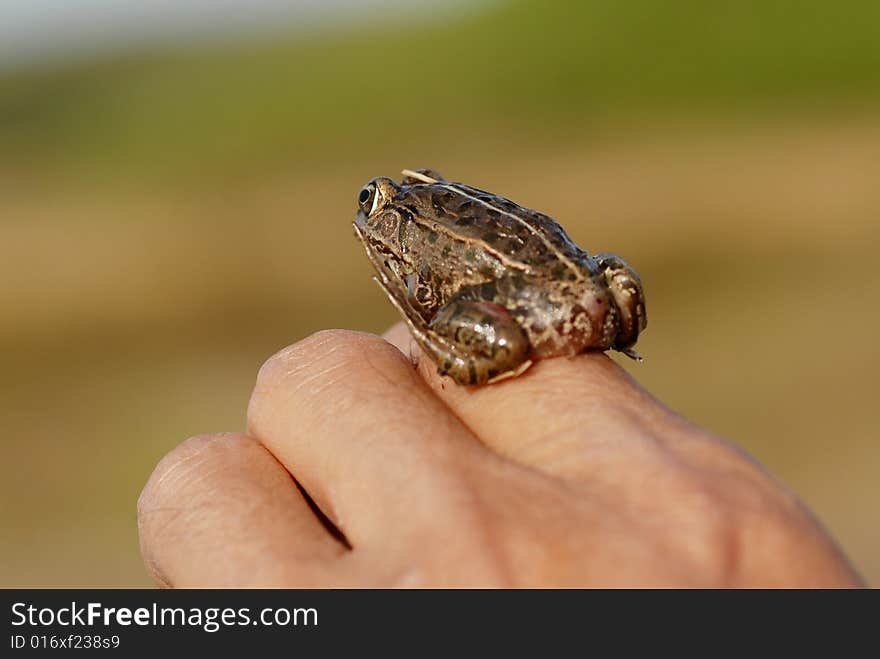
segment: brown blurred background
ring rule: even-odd
[[[270,353],[323,327],[381,331],[395,319],[350,228],[358,189],[371,177],[424,166],[554,215],[589,251],[615,251],[636,265],[646,285],[651,323],[639,346],[647,361],[626,367],[661,399],[696,422],[740,444],[802,496],[873,586],[880,583],[880,446],[877,416],[880,205],[880,4],[871,0],[711,3],[697,1],[416,3],[384,1],[282,2],[261,26],[243,2],[191,2],[198,11],[164,9],[158,19],[126,21],[126,0],[105,16],[94,1],[86,15],[55,11],[51,40],[36,32],[0,53],[0,170],[0,416],[4,427],[0,499],[0,586],[148,586],[137,548],[135,500],[158,458],[192,433],[242,429],[245,406],[258,367]],[[26,35],[27,15],[0,15],[8,34]]]

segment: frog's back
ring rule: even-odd
[[[422,186],[428,194],[434,211],[445,217],[445,221],[455,227],[456,233],[467,240],[478,241],[504,258],[509,266],[519,265],[523,271],[539,271],[561,279],[577,279],[590,275],[592,268],[587,253],[580,249],[553,218],[534,210],[523,207],[508,199],[461,183],[440,182],[430,185]]]

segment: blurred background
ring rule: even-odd
[[[616,251],[636,266],[646,285],[651,323],[639,345],[646,362],[623,364],[660,398],[690,419],[742,445],[804,499],[873,586],[880,585],[880,447],[877,414],[880,306],[880,4],[874,0],[708,3],[697,0],[430,2],[363,0],[0,0],[0,418],[3,424],[0,482],[0,586],[147,586],[138,551],[135,499],[160,456],[191,434],[243,428],[245,407],[258,366],[273,352],[323,327],[381,331],[396,320],[350,228],[357,191],[371,177],[424,166],[554,215],[588,251]]]

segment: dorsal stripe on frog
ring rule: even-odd
[[[531,234],[535,236],[562,262],[573,272],[577,275],[578,280],[583,280],[582,271],[565,255],[557,248],[540,232],[517,215],[469,194],[459,186],[455,184],[441,183],[436,183],[441,187],[458,194],[478,203],[487,208],[512,219],[527,229]]]
[[[440,223],[422,219],[417,208],[413,206],[402,206],[407,215],[401,215],[401,226],[398,231],[402,236],[406,228],[402,225],[412,222],[419,225],[427,226],[431,231],[443,235],[456,242],[461,242],[462,238],[451,229]],[[520,261],[511,258],[486,241],[469,236],[466,241],[479,246],[481,250],[494,256],[506,267],[514,270],[518,270],[528,273],[532,272],[530,266]],[[402,249],[406,253],[406,247],[401,240]]]

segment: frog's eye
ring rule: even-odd
[[[375,198],[377,194],[376,187],[371,184],[363,187],[358,196],[358,203],[362,211],[368,216],[373,211],[375,204]]]

